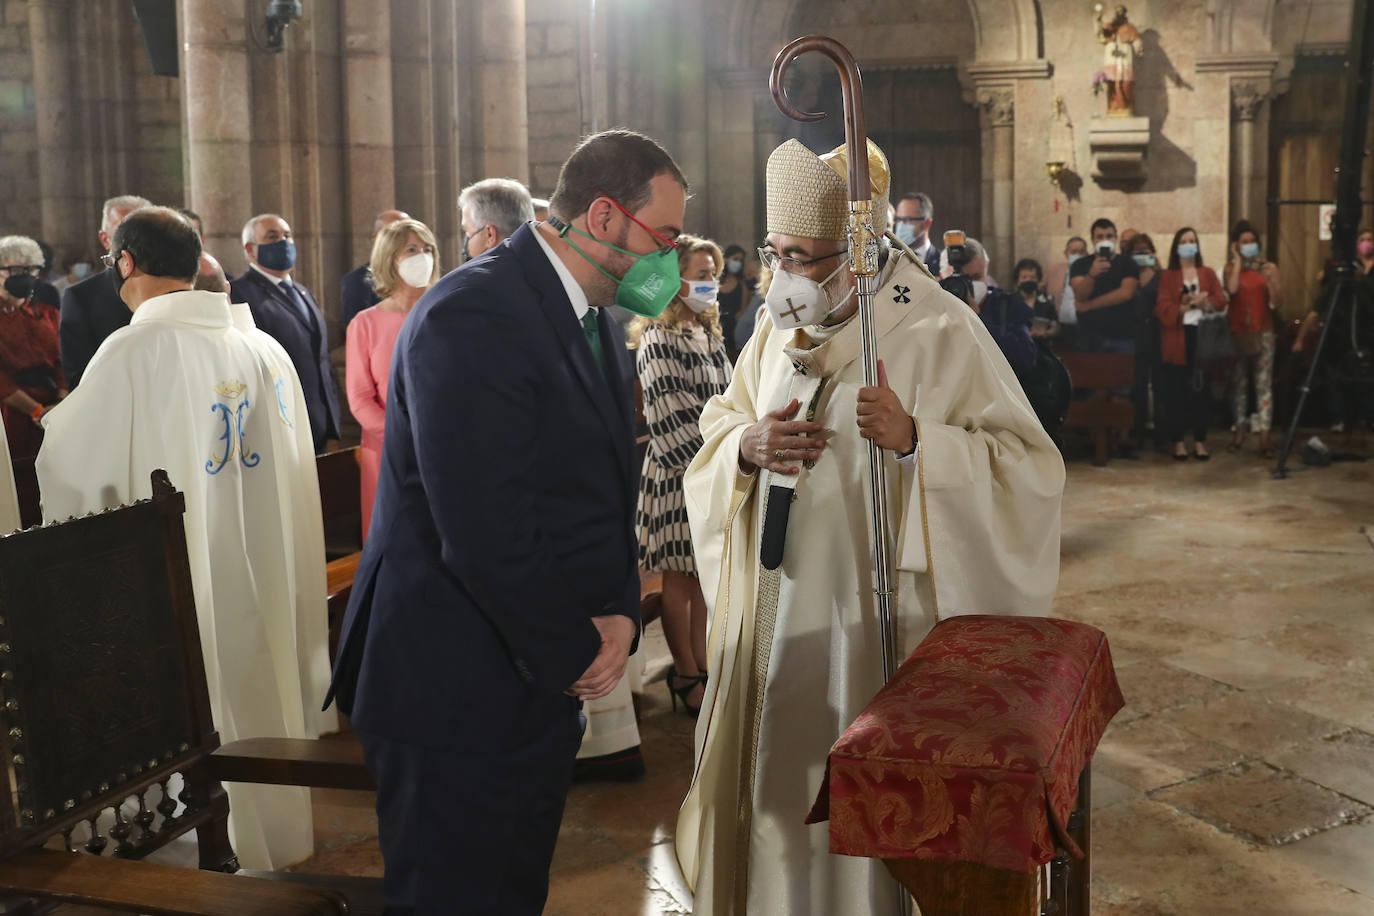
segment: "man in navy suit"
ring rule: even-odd
[[[339,439],[339,412],[337,390],[333,375],[324,316],[310,291],[304,286],[293,281],[290,273],[296,259],[296,251],[291,228],[280,215],[261,214],[247,221],[241,236],[250,268],[230,283],[231,302],[248,303],[256,326],[270,335],[286,350],[300,379],[316,454],[329,450]]]
[[[933,275],[938,277],[940,273],[940,249],[930,241],[929,235],[933,222],[933,203],[930,197],[921,191],[904,194],[895,207],[895,233],[926,265]]]
[[[65,288],[60,295],[59,346],[63,372],[70,390],[77,386],[90,360],[106,337],[130,323],[132,313],[120,298],[115,288],[112,270],[107,269]],[[130,212],[151,205],[145,198],[129,195],[110,198],[103,204],[101,227],[97,235],[105,251],[109,251],[115,229]]]
[[[369,250],[368,261],[347,273],[341,278],[340,301],[340,315],[341,327],[346,329],[351,320],[360,312],[377,304],[381,299],[375,292],[370,274],[370,260],[371,254]],[[393,222],[410,218],[409,214],[401,210],[391,209],[383,211],[377,215],[371,237],[373,243],[382,229]]]
[[[583,140],[563,166],[548,222],[526,224],[502,244],[447,275],[421,298],[401,330],[393,355],[383,455],[372,524],[345,616],[330,694],[358,734],[375,779],[388,913],[537,915],[547,898],[549,867],[581,737],[580,702],[607,696],[622,676],[639,629],[633,408],[604,307],[626,299],[628,273],[670,254],[683,221],[686,182],[675,162],[655,141],[630,131],[608,131]]]

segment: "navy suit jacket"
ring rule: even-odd
[[[340,299],[340,314],[342,326],[345,330],[356,314],[382,301],[368,281],[369,264],[363,264],[343,276],[341,280]]]
[[[250,267],[245,273],[230,282],[231,301],[248,304],[257,327],[272,336],[287,352],[299,377],[307,408],[316,454],[323,452],[327,440],[339,438],[339,411],[337,390],[333,375],[324,316],[310,291],[300,283],[292,283],[314,314],[314,320],[308,323],[284,291],[264,275]]]
[[[75,389],[88,363],[105,338],[115,331],[130,324],[132,311],[119,297],[114,284],[112,271],[104,270],[65,288],[60,295],[59,345],[63,373],[69,388]]]
[[[597,314],[606,371],[599,370],[563,285],[528,225],[496,248],[450,273],[423,295],[400,331],[392,361],[383,452],[371,525],[343,624],[329,698],[364,732],[433,747],[477,742],[494,752],[527,705],[554,700],[589,668],[601,645],[593,616],[619,614],[640,622],[630,383],[606,315]]]

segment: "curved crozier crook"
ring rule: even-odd
[[[806,52],[817,51],[831,60],[839,72],[843,100],[848,167],[848,181],[851,200],[866,201],[871,199],[866,123],[863,108],[861,74],[853,55],[843,44],[828,36],[812,35],[795,39],[780,51],[776,58],[770,75],[769,86],[772,97],[779,110],[791,119],[804,122],[819,121],[826,117],[826,112],[808,112],[800,110],[786,97],[783,78],[791,63]]]

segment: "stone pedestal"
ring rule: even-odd
[[[1093,165],[1092,177],[1100,182],[1107,181],[1133,182],[1143,181],[1146,176],[1145,161],[1150,138],[1150,122],[1148,117],[1138,116],[1126,118],[1117,117],[1094,120],[1089,129],[1089,142]]]

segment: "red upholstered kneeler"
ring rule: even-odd
[[[829,820],[831,853],[882,858],[916,898],[924,916],[1013,913],[1019,916],[1040,912],[1039,867],[1054,860],[1060,873],[1070,856],[1084,860],[1087,852],[1087,766],[1106,725],[1123,704],[1105,635],[1091,626],[1055,619],[979,615],[954,617],[939,623],[831,749],[826,778],[808,823]],[[1086,861],[1082,862],[1078,893],[1070,893],[1058,913],[1087,913]],[[1082,827],[1072,820],[1083,774]]]

